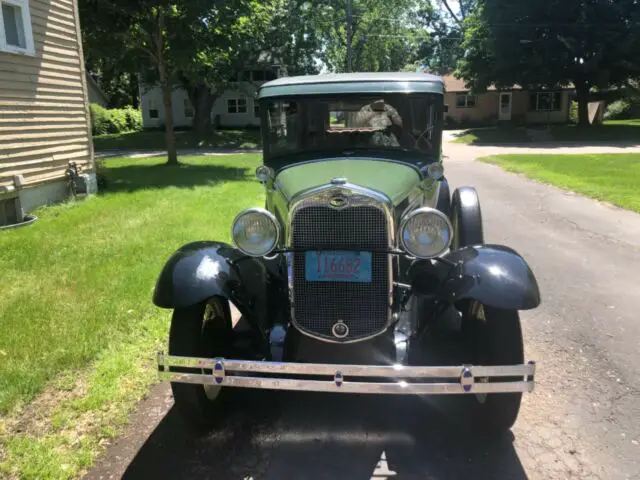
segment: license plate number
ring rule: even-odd
[[[305,253],[305,275],[306,281],[316,281],[353,282],[370,283],[372,275],[371,260],[371,252],[331,251],[311,251]]]

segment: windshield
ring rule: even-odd
[[[442,103],[442,96],[431,94],[374,94],[351,96],[324,96],[267,100],[263,104],[266,108],[266,123],[265,154],[270,157],[303,152],[323,153],[369,149],[419,153],[423,155],[434,155],[439,151],[438,120],[438,102]]]

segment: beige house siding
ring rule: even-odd
[[[457,108],[456,103],[456,96],[464,92],[446,92],[445,97],[445,103],[449,106],[444,118],[450,118],[463,123],[484,123],[489,124],[496,123],[498,119],[499,95],[498,91],[489,91],[476,95],[475,107],[467,108]],[[530,111],[529,106],[530,91],[512,90],[512,104],[511,121],[515,123],[525,122],[530,124],[543,123],[566,123],[569,118],[569,90],[562,91],[561,110],[555,111]]]
[[[481,122],[493,120],[494,122],[498,117],[498,96],[497,92],[489,92],[482,94],[476,96],[475,106],[468,108],[458,108],[456,105],[456,98],[458,94],[455,92],[447,92],[445,95],[445,102],[448,106],[448,111],[446,115],[461,122]]]
[[[93,169],[93,155],[87,99],[87,92],[77,7],[75,0],[29,0],[35,55],[12,53],[0,51],[0,198],[14,190],[14,175],[24,175],[24,190],[46,183],[63,180],[68,161],[74,161],[83,166],[83,173]]]

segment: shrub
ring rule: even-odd
[[[140,111],[129,106],[122,109],[107,109],[95,103],[90,105],[90,110],[92,126],[92,135],[112,134],[133,131],[137,131],[142,129],[142,116]]]
[[[571,101],[570,106],[569,116],[569,120],[573,123],[577,124],[579,120],[578,106],[578,102],[574,101]]]
[[[640,117],[640,99],[633,99],[622,99],[615,101],[608,105],[605,114],[605,119],[612,120],[620,120]]]

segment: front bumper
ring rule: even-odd
[[[446,394],[469,394],[531,392],[534,388],[535,363],[504,366],[415,366],[393,365],[389,366],[357,365],[345,365],[234,360],[219,358],[211,359],[191,357],[169,356],[159,352],[157,361],[160,378],[172,382],[277,390],[299,390],[321,392],[421,395]],[[177,372],[169,370],[176,367],[196,370],[192,372]],[[362,378],[374,380],[363,382]]]

